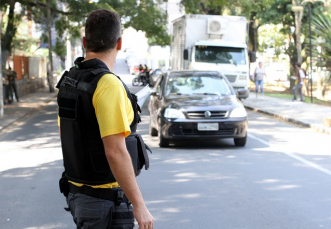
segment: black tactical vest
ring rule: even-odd
[[[112,73],[103,62],[97,59],[93,59],[82,62],[85,58],[81,58],[76,59],[74,67],[68,72],[64,73],[57,86],[59,89],[57,100],[58,104],[58,114],[60,118],[61,139],[65,172],[67,177],[72,181],[91,185],[99,185],[114,182],[115,179],[111,171],[106,157],[104,148],[100,133],[99,127],[92,102],[93,95],[99,80],[105,73]],[[128,97],[133,105],[134,115],[134,119],[130,126],[133,138],[137,141],[135,134],[137,125],[140,120],[138,112],[140,108],[137,104],[137,99],[135,95],[131,94],[125,84],[122,82],[126,90]],[[140,156],[131,155],[133,162]],[[148,169],[148,161],[145,161],[145,168]]]

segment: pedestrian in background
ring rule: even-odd
[[[144,72],[145,70],[147,84],[151,83],[150,82],[149,80],[150,74],[150,69],[149,68],[145,63],[144,68]]]
[[[300,63],[296,63],[297,73],[296,82],[297,82],[295,86],[292,88],[294,96],[292,101],[297,101],[297,92],[299,92],[300,97],[300,101],[304,101],[303,96],[302,89],[304,84],[304,80],[306,77],[305,71],[301,68],[301,64]]]
[[[17,73],[14,71],[12,71],[11,67],[9,67],[7,72],[8,86],[9,95],[12,99],[13,102],[14,98],[13,96],[14,94],[17,101],[18,103],[19,101],[19,99],[17,91],[16,83]]]
[[[263,97],[264,91],[263,87],[264,81],[264,76],[266,76],[266,72],[264,68],[263,67],[263,63],[259,61],[258,66],[255,70],[253,76],[253,81],[255,81],[256,90],[255,88],[256,96],[257,99],[258,97],[258,93],[260,87],[261,97],[262,99]]]
[[[111,72],[114,68],[116,57],[122,46],[121,27],[119,15],[113,11],[100,9],[90,13],[86,21],[83,45],[86,50],[86,57],[80,57],[75,60],[75,66],[61,78],[58,95],[59,113],[58,111],[60,133],[65,171],[64,175],[69,181],[68,186],[64,185],[61,192],[68,191],[67,199],[69,208],[78,229],[90,228],[99,229],[114,228],[133,229],[134,216],[141,229],[152,229],[154,221],[144,202],[142,195],[135,178],[135,173],[125,139],[135,130],[135,126],[139,120],[137,107],[133,102],[137,102],[127,90],[119,78]]]

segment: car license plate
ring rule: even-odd
[[[219,128],[218,123],[198,123],[198,130],[201,131],[217,131]]]

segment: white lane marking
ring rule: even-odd
[[[270,143],[266,141],[251,134],[248,134],[248,137],[258,141],[268,146],[269,147],[270,147]]]
[[[331,171],[320,166],[301,157],[291,153],[288,153],[284,152],[284,153],[293,158],[300,161],[305,164],[306,164],[314,168],[331,176]]]
[[[283,151],[278,151],[281,152],[282,152],[290,157],[291,157],[299,161],[316,169],[326,174],[331,176],[331,171],[316,164],[299,156],[292,153],[288,153]],[[258,141],[268,146],[269,147],[271,147],[271,144],[268,142],[262,139],[251,134],[248,134],[248,137]]]

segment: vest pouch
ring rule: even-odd
[[[65,171],[64,173],[63,171],[62,176],[59,181],[59,185],[60,191],[65,197],[68,197],[69,189],[69,184],[68,179],[65,175]]]
[[[149,168],[149,158],[147,152],[148,149],[151,153],[152,152],[149,147],[145,144],[140,134],[136,134],[137,143],[138,149],[138,156],[140,167],[141,170],[143,166],[145,166],[145,170],[148,170]]]
[[[139,163],[138,155],[137,140],[134,135],[129,135],[129,136],[125,138],[126,144],[127,149],[131,157],[133,167],[135,174],[135,176],[138,176],[140,173],[141,169]]]
[[[66,92],[60,92],[62,91],[58,92],[61,94],[58,98],[58,103],[59,109],[58,113],[61,118],[74,121],[77,120],[78,116],[78,111],[79,95],[74,93]]]
[[[149,158],[147,152],[148,149],[151,153],[151,151],[148,146],[146,146],[141,136],[141,135],[135,133],[126,137],[126,143],[127,149],[131,157],[133,166],[135,173],[137,177],[140,173],[143,166],[145,166],[146,171],[149,167]]]

